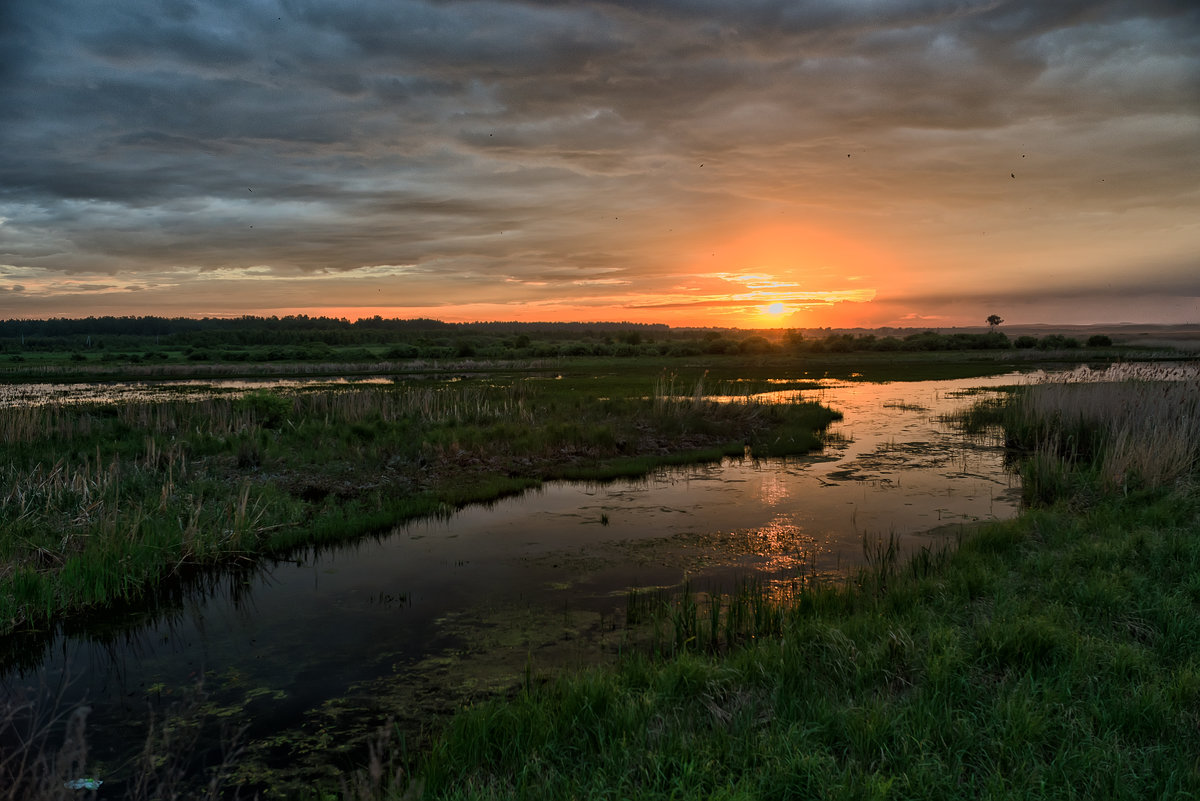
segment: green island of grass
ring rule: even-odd
[[[67,401],[3,409],[0,470],[7,495],[0,511],[0,635],[45,627],[63,616],[118,601],[135,601],[166,581],[206,567],[249,561],[301,546],[347,540],[418,516],[444,514],[467,503],[490,500],[555,479],[599,480],[641,475],[659,466],[713,460],[750,451],[761,456],[804,453],[820,446],[820,431],[841,415],[814,402],[765,403],[745,387],[705,385],[704,370],[684,378],[655,364],[642,371],[594,373],[588,368],[549,374],[495,374],[450,381],[454,376],[302,391],[264,390],[191,399],[78,404]],[[713,391],[728,397],[719,403],[708,397]]]

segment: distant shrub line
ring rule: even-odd
[[[1110,337],[1095,334],[1085,342],[1055,333],[1039,337],[1024,335],[1012,340],[1003,333],[942,333],[927,331],[901,336],[866,334],[831,334],[812,337],[790,330],[774,341],[760,334],[740,336],[738,331],[653,331],[656,336],[638,331],[571,330],[572,337],[562,338],[559,331],[536,331],[511,335],[467,328],[461,333],[418,332],[397,342],[391,331],[388,338],[358,344],[342,342],[340,337],[310,341],[303,330],[290,342],[283,336],[258,338],[246,332],[194,332],[154,338],[119,335],[95,338],[87,336],[0,338],[0,351],[10,363],[24,362],[31,354],[40,354],[40,360],[66,359],[69,363],[114,363],[213,362],[236,363],[305,362],[374,363],[385,361],[466,359],[503,359],[682,357],[709,355],[830,354],[883,352],[988,351],[1015,349],[1057,350],[1112,346]]]

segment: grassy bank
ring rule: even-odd
[[[1195,447],[1196,407],[1174,401],[1198,395],[1196,386],[1143,383],[1035,387],[1003,409],[1009,438],[1031,449],[1026,478],[1039,483],[1034,508],[1014,522],[989,526],[948,554],[925,553],[910,565],[898,565],[881,549],[873,567],[842,587],[814,588],[777,607],[768,631],[742,633],[728,621],[741,602],[689,611],[676,606],[664,622],[685,630],[663,658],[632,653],[616,668],[539,684],[530,681],[517,697],[464,710],[418,770],[408,792],[426,798],[1190,798],[1200,794],[1200,630],[1200,501],[1195,490],[1196,452],[1181,470],[1177,447],[1156,447],[1164,462],[1111,472],[1146,431]],[[1089,448],[1062,448],[1085,432]],[[400,797],[399,784],[375,797]]]
[[[812,402],[763,403],[747,392],[730,402],[712,402],[709,391],[732,391],[705,385],[703,373],[685,378],[648,370],[643,373],[425,382],[294,393],[259,391],[245,395],[98,405],[51,404],[0,409],[0,608],[0,634],[44,626],[65,613],[138,598],[171,578],[210,565],[250,560],[298,546],[344,539],[420,515],[444,513],[463,503],[494,498],[556,478],[596,479],[643,473],[659,465],[739,455],[748,446],[761,455],[805,452],[819,446],[819,431],[838,415]]]
[[[867,378],[874,381],[928,379],[990,375],[1010,369],[1054,368],[1084,363],[1102,364],[1126,361],[1173,361],[1190,357],[1170,349],[1093,348],[1085,349],[922,350],[893,352],[867,350],[821,351],[775,347],[764,351],[710,353],[694,349],[662,352],[649,348],[625,355],[574,349],[566,353],[502,353],[464,357],[452,354],[405,358],[348,351],[333,351],[318,358],[265,360],[250,358],[233,361],[192,361],[187,359],[74,361],[55,353],[6,365],[0,357],[0,384],[130,381],[173,381],[194,380],[358,378],[435,375],[466,376],[504,373],[549,374],[590,370],[599,373],[619,372],[639,376],[665,369],[682,374],[710,371],[714,375],[744,377],[747,366],[767,376],[802,375],[818,378]]]
[[[1196,460],[1172,457],[1117,474],[1104,465],[1128,464],[1126,444],[1157,436],[1149,456],[1179,454],[1179,444],[1194,445],[1198,386],[1144,382],[1034,387],[1005,405],[977,410],[976,425],[1004,424],[999,433],[1023,456],[1026,481],[1046,488],[1030,496],[1034,508],[1012,523],[989,525],[948,551],[922,551],[911,564],[900,564],[888,543],[868,543],[872,567],[840,586],[810,586],[786,599],[749,584],[733,597],[630,598],[630,645],[616,667],[567,677],[542,679],[535,663],[513,696],[464,709],[429,749],[415,757],[400,743],[375,745],[370,767],[313,797],[322,799],[477,798],[1186,798],[1200,795],[1200,632],[1194,624],[1200,604],[1200,501],[1195,490]],[[781,413],[751,404],[721,412],[703,400],[711,386],[695,392],[695,377],[663,375],[643,399],[614,400],[635,376],[616,376],[584,404],[570,376],[488,397],[533,405],[533,421],[557,419],[578,425],[619,409],[647,448],[694,441],[696,427]],[[459,409],[481,407],[473,386],[461,382],[439,401],[412,396],[396,419],[417,419],[416,407]],[[54,763],[51,743],[45,760],[27,769],[47,790],[12,797],[55,798],[73,767]],[[228,415],[255,414],[268,439],[287,436],[289,416],[273,423],[269,397],[231,404]],[[149,738],[143,798],[177,777],[159,775],[172,748]],[[485,461],[487,443],[470,451],[466,463],[428,461],[419,476],[459,478],[472,457]],[[286,471],[265,446],[260,463],[242,468],[284,487]],[[237,747],[209,762],[214,783],[235,773]],[[227,499],[228,515],[254,517],[254,500]],[[210,455],[215,463],[236,464],[238,452],[230,447]],[[181,457],[154,457],[167,470],[183,468]],[[343,503],[314,489],[309,504]],[[148,461],[146,442],[129,446],[136,459]],[[186,470],[208,455],[190,453]],[[1060,447],[1085,437],[1089,447]],[[198,425],[187,417],[177,430]]]
[[[115,373],[124,370],[154,375],[173,374],[191,368],[222,372],[268,369],[309,373],[332,367],[337,373],[353,362],[358,370],[402,370],[413,364],[469,359],[488,362],[572,359],[594,357],[624,359],[664,358],[680,360],[698,357],[737,360],[769,354],[789,354],[804,357],[847,354],[911,355],[950,352],[1006,358],[1043,358],[1055,352],[1072,354],[1070,359],[1131,357],[1134,349],[1102,333],[1072,337],[1057,333],[1011,339],[1001,331],[890,329],[870,333],[809,330],[672,329],[667,326],[623,323],[498,323],[448,324],[433,320],[343,320],[304,317],[219,319],[107,318],[0,321],[0,381],[41,376]],[[1144,350],[1139,358],[1154,358]]]

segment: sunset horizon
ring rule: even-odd
[[[0,0],[0,531],[0,799],[124,798],[519,799],[996,798],[1200,798],[1200,66],[1199,0]]]
[[[1,12],[0,99],[12,113],[0,134],[0,318],[287,315],[546,321],[626,320],[692,327],[845,328],[977,326],[991,313],[1022,324],[1196,323],[1200,320],[1200,11],[1175,3],[917,2],[903,5],[758,2],[728,9],[700,2],[530,4],[525,2],[353,4],[337,11],[316,2],[225,6],[216,2],[42,5],[19,0]]]

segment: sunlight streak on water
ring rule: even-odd
[[[1004,470],[1000,447],[966,439],[940,422],[941,416],[972,402],[974,390],[1040,380],[1045,374],[1012,374],[987,378],[885,383],[822,380],[816,390],[785,390],[756,398],[817,400],[845,414],[831,429],[824,452],[782,459],[729,458],[719,463],[656,471],[643,479],[602,484],[554,483],[524,495],[462,509],[447,520],[421,520],[399,527],[390,535],[284,561],[238,579],[237,591],[193,599],[150,618],[58,638],[48,646],[40,674],[9,681],[71,682],[69,697],[91,703],[93,724],[120,728],[142,713],[155,692],[185,687],[202,676],[215,702],[241,708],[254,719],[253,736],[268,737],[321,724],[326,704],[350,696],[365,709],[386,696],[402,706],[407,692],[458,693],[460,680],[501,682],[527,658],[593,660],[598,652],[571,644],[581,631],[616,616],[630,587],[728,588],[737,577],[754,575],[785,588],[820,577],[841,575],[863,562],[863,539],[897,535],[909,549],[942,543],[973,522],[1010,518],[1019,510],[1019,483]],[[197,382],[182,391],[202,392],[278,386],[280,382]],[[97,400],[125,390],[140,398],[141,386],[95,388]],[[0,404],[21,397],[22,387],[7,387]],[[100,744],[98,750],[115,758],[121,746]],[[73,401],[92,390],[70,387]]]
[[[393,383],[390,378],[370,377],[351,379],[330,377],[309,379],[236,379],[91,383],[34,383],[0,384],[0,409],[19,406],[35,406],[57,403],[100,404],[173,400],[199,400],[216,396],[236,396],[260,389],[305,389],[312,390]]]

